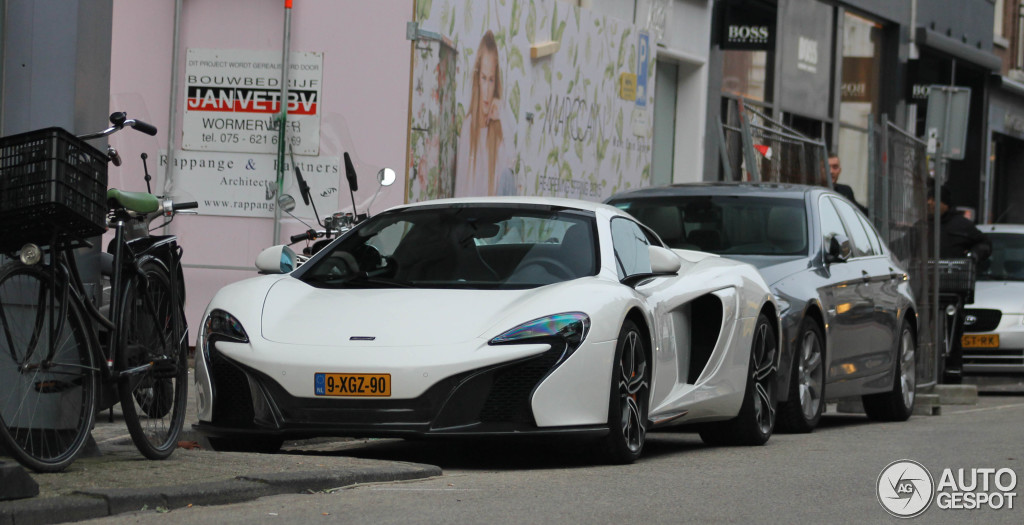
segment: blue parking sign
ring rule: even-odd
[[[648,66],[650,58],[649,35],[645,32],[638,32],[637,75],[636,90],[636,106],[646,107],[648,76]]]

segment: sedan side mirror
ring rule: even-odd
[[[826,257],[826,262],[830,263],[835,262],[845,262],[850,258],[852,251],[849,239],[844,234],[834,234],[831,238],[828,244],[828,249]]]
[[[265,249],[257,256],[255,264],[260,274],[277,274],[288,273],[295,269],[296,265],[296,254],[292,249],[285,245],[276,245]]]

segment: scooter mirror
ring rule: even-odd
[[[390,168],[383,168],[378,172],[377,177],[380,185],[385,187],[391,185],[395,182],[397,177],[395,171]]]
[[[283,212],[290,212],[294,210],[296,206],[296,201],[291,195],[287,194],[283,194],[278,198],[278,203]]]

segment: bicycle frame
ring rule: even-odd
[[[138,262],[152,255],[168,265],[171,300],[183,305],[184,298],[179,296],[181,285],[180,248],[177,244],[177,237],[172,235],[145,237],[127,240],[125,234],[127,217],[118,217],[126,213],[122,210],[114,210],[114,223],[115,235],[112,243],[114,262],[111,275],[112,285],[110,304],[110,318],[104,315],[93,301],[88,299],[74,258],[69,246],[61,246],[56,264],[50,266],[56,271],[58,266],[69,275],[70,288],[89,317],[99,323],[111,333],[106,347],[99,343],[98,331],[91,325],[87,325],[95,359],[106,364],[98,366],[100,373],[101,401],[97,407],[97,411],[108,408],[117,402],[116,392],[111,388],[122,376],[141,373],[151,367],[153,363],[126,370],[118,370],[112,362],[123,344],[120,338],[121,312],[119,307],[127,290],[128,271],[141,272]],[[181,325],[183,337],[187,337],[187,331]],[[183,319],[174,319],[175,323],[184,323]],[[145,283],[145,279],[139,279],[139,283]],[[55,291],[51,286],[51,294]]]

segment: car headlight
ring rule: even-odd
[[[214,309],[203,322],[198,339],[204,358],[209,359],[210,345],[217,341],[226,341],[242,343],[249,343],[248,336],[240,322],[232,315],[222,310]]]
[[[583,312],[566,312],[535,319],[519,325],[490,340],[488,344],[495,345],[524,342],[534,340],[556,337],[565,341],[570,351],[578,348],[585,338],[590,326],[590,318]]]

